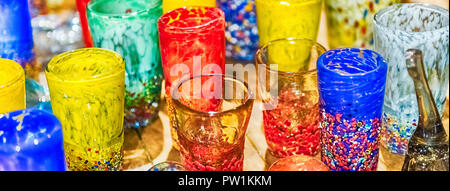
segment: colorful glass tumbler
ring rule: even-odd
[[[93,43],[91,33],[90,33],[88,24],[87,17],[86,13],[87,5],[91,0],[76,0],[76,4],[79,15],[81,27],[82,28],[83,38],[85,46],[86,47],[93,47]]]
[[[161,62],[157,24],[157,19],[162,15],[161,0],[96,0],[88,4],[87,16],[95,47],[104,48],[114,51],[122,55],[126,63],[126,79],[125,112],[125,127],[136,128],[141,128],[145,127],[157,118],[160,105],[161,89],[163,77]]]
[[[22,109],[25,109],[26,104],[25,101],[25,78],[24,69],[17,63],[11,60],[5,59],[0,59],[0,114]]]
[[[373,35],[373,18],[376,12],[393,4],[402,2],[399,0],[330,0],[325,0],[325,4],[327,16],[329,46],[332,49],[344,47],[367,48],[372,49],[374,44]]]
[[[194,171],[239,171],[243,170],[244,149],[245,135],[251,114],[253,105],[253,95],[249,90],[247,84],[232,78],[226,77],[223,75],[201,75],[182,81],[173,91],[172,97],[174,102],[176,121],[180,145],[180,152],[182,156],[182,160],[187,169]]]
[[[207,73],[224,74],[225,70],[225,19],[223,11],[217,8],[205,7],[189,7],[187,8],[179,8],[163,15],[158,22],[161,50],[161,56],[165,79],[165,87],[167,99],[169,119],[172,127],[171,131],[175,149],[178,148],[176,127],[172,124],[175,120],[173,113],[174,108],[170,96],[171,84],[175,84],[184,78],[200,75]]]
[[[332,170],[336,171],[347,170],[357,171],[376,170],[377,168],[379,151],[379,132],[381,129],[381,118],[386,79],[387,65],[381,56],[377,53],[368,49],[346,48],[344,49],[336,49],[328,51],[321,56],[317,63],[319,91],[320,118],[322,131],[321,136],[322,153],[321,154],[322,161]]]
[[[257,50],[259,46],[259,38],[257,30],[256,15],[256,9],[255,5],[254,0],[218,0],[218,7],[222,9],[225,13],[226,25],[226,38],[227,42],[226,49],[226,53],[227,57],[231,57],[237,59],[241,59],[249,61],[253,61]]]
[[[178,8],[195,6],[214,7],[216,6],[216,0],[163,0],[163,12],[166,13],[170,11]]]
[[[299,38],[304,38],[316,40],[319,28],[320,16],[321,16],[322,0],[255,0],[257,15],[257,23],[260,40],[260,44],[265,44],[271,41],[279,39],[292,37]]]
[[[31,23],[27,0],[12,0],[4,1],[0,1],[0,58],[4,58],[13,60],[19,63],[26,71],[26,75],[35,79],[37,79],[40,71],[40,66],[35,62],[35,58],[33,50],[33,39]]]
[[[123,155],[122,148],[124,140],[124,131],[123,127],[124,115],[124,104],[125,64],[121,56],[114,52],[108,50],[95,48],[86,48],[64,53],[53,58],[49,63],[45,71],[49,87],[51,100],[51,104],[54,114],[62,122],[66,160],[70,170],[119,170]]]
[[[66,166],[63,144],[63,137],[61,125],[57,118],[53,115],[47,112],[35,109],[26,109],[12,112],[4,114],[0,114],[0,143],[0,171],[66,171]]]
[[[307,39],[296,39],[291,38],[272,41],[262,47],[257,54],[257,58],[258,67],[262,67],[264,71],[259,76],[260,85],[265,86],[277,86],[272,88],[277,88],[277,93],[272,95],[261,93],[264,105],[263,116],[264,132],[268,147],[269,152],[275,156],[281,158],[297,154],[303,154],[313,156],[318,153],[320,142],[319,115],[319,111],[316,62],[319,56],[326,51],[323,46]],[[268,79],[268,77],[263,78],[264,73],[267,76],[277,76],[277,85]]]
[[[405,63],[405,52],[409,49],[418,49],[423,52],[423,56],[426,75],[438,110],[442,117],[449,83],[449,11],[433,5],[419,4],[396,4],[380,11],[375,15],[374,20],[375,28],[374,30],[375,48],[388,62],[388,74],[386,86],[386,92],[383,110],[383,125],[381,142],[390,152],[401,154],[405,154],[409,140],[414,132],[417,126],[419,114],[415,90],[413,80],[409,77]]]

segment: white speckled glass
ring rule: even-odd
[[[388,72],[386,86],[386,91],[383,112],[383,126],[381,134],[381,143],[393,153],[405,154],[408,142],[415,130],[418,120],[418,108],[413,81],[408,75],[405,62],[405,54],[406,50],[411,48],[420,49],[424,55],[424,61],[427,78],[437,106],[442,116],[449,80],[449,14],[448,10],[437,6],[424,4],[396,4],[382,10],[375,15],[374,20],[374,30],[375,50],[381,54],[386,60],[388,64]]]

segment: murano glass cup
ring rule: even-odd
[[[173,125],[175,118],[172,111],[174,110],[170,92],[172,85],[177,83],[182,79],[204,74],[225,74],[225,19],[223,11],[217,8],[203,7],[187,7],[173,10],[165,14],[159,19],[158,23],[160,39],[162,64],[165,78],[165,83],[166,99],[168,107],[168,115],[170,120],[171,130],[174,148],[178,148],[177,135],[176,126]]]
[[[88,47],[93,47],[93,43],[91,35],[88,24],[87,17],[86,13],[87,5],[91,0],[76,0],[76,4],[79,15],[80,21],[85,47],[90,48]]]
[[[332,49],[344,47],[365,48],[372,49],[374,45],[373,34],[373,17],[378,11],[391,5],[402,2],[400,0],[325,0],[325,4],[327,17],[328,31],[328,39],[330,48]]]
[[[48,112],[37,109],[26,109],[3,114],[0,114],[0,143],[0,171],[66,171],[66,166],[63,144],[63,137],[61,124],[55,116]]]
[[[261,67],[259,75],[259,80],[260,90],[266,90],[262,86],[276,89],[275,93],[260,93],[262,101],[264,105],[263,110],[264,135],[268,146],[268,151],[273,155],[280,158],[298,154],[313,156],[317,154],[319,150],[320,140],[319,117],[319,110],[316,63],[319,56],[327,50],[323,46],[309,39],[291,38],[272,41],[263,46],[257,53],[256,58],[258,67]]]
[[[39,72],[41,72],[41,66],[36,62],[33,50],[33,36],[30,16],[28,6],[28,0],[11,0],[7,1],[0,1],[0,29],[1,33],[0,38],[0,58],[10,59],[19,63],[25,70],[26,77],[30,77],[36,80],[38,79]]]
[[[47,66],[45,72],[50,90],[51,104],[54,115],[60,120],[63,130],[64,149],[67,163],[70,170],[79,171],[102,171],[119,170],[123,156],[122,147],[124,140],[124,130],[123,126],[124,116],[124,104],[125,64],[123,59],[119,54],[105,49],[93,48],[86,48],[72,51],[61,54],[53,58]]]
[[[184,166],[191,171],[239,171],[243,170],[244,149],[245,135],[251,114],[253,105],[253,94],[249,90],[247,84],[232,78],[221,75],[203,75],[196,76],[180,82],[172,92],[172,96],[175,109],[176,123],[178,130],[178,135],[181,156]]]
[[[381,129],[381,121],[383,101],[385,88],[387,65],[383,58],[377,53],[369,49],[347,48],[329,50],[321,56],[317,63],[319,94],[321,137],[321,159],[332,171],[373,171],[377,169],[379,153],[379,133]]]
[[[87,9],[87,16],[95,47],[103,48],[115,51],[121,55],[125,60],[125,64],[126,77],[125,82],[126,86],[125,105],[125,127],[132,128],[143,128],[158,118],[158,113],[160,106],[161,89],[163,77],[157,25],[158,18],[162,15],[161,0],[96,0],[89,3]]]
[[[26,104],[25,101],[25,75],[24,70],[19,63],[6,59],[0,59],[0,114],[22,109],[25,109]]]
[[[256,8],[254,0],[218,0],[218,7],[222,9],[225,13],[226,25],[226,38],[227,42],[226,49],[226,55],[231,58],[240,59],[247,61],[253,61],[255,57],[255,54],[259,46],[259,38],[257,30],[256,15]]]
[[[375,15],[374,20],[374,29],[375,49],[385,58],[388,63],[388,72],[386,86],[386,91],[383,112],[381,144],[391,152],[399,154],[405,154],[407,150],[407,145],[417,126],[419,114],[415,90],[413,80],[409,77],[405,63],[405,54],[407,49],[420,49],[423,53],[424,67],[429,85],[439,112],[442,117],[449,84],[449,14],[448,10],[437,6],[424,4],[396,4],[382,10]]]
[[[260,44],[263,45],[271,41],[284,38],[294,37],[298,37],[316,40],[319,28],[322,4],[322,0],[255,0],[257,16],[257,22]]]
[[[187,7],[197,6],[210,7],[215,7],[216,5],[216,0],[163,0],[163,12],[166,13],[170,11],[178,8]]]

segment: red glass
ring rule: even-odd
[[[179,149],[176,126],[174,125],[175,117],[173,113],[174,109],[170,96],[170,91],[172,84],[175,84],[183,79],[204,74],[225,74],[225,16],[223,11],[217,8],[211,7],[187,7],[176,9],[162,15],[158,22],[158,27],[160,38],[160,42],[162,65],[165,78],[165,86],[168,108],[168,114],[172,128],[171,133],[175,149]],[[205,107],[211,107],[206,105]]]
[[[79,14],[82,31],[84,43],[86,48],[91,47],[93,47],[93,41],[88,27],[88,23],[86,15],[86,10],[87,4],[92,0],[76,0],[76,4]]]

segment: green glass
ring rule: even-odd
[[[87,16],[90,29],[95,47],[110,49],[122,55],[126,63],[126,72],[125,83],[126,87],[125,98],[125,127],[137,128],[141,128],[146,126],[157,118],[160,104],[161,87],[163,76],[161,63],[157,25],[157,20],[162,14],[162,0],[96,0],[89,3],[87,9]]]

